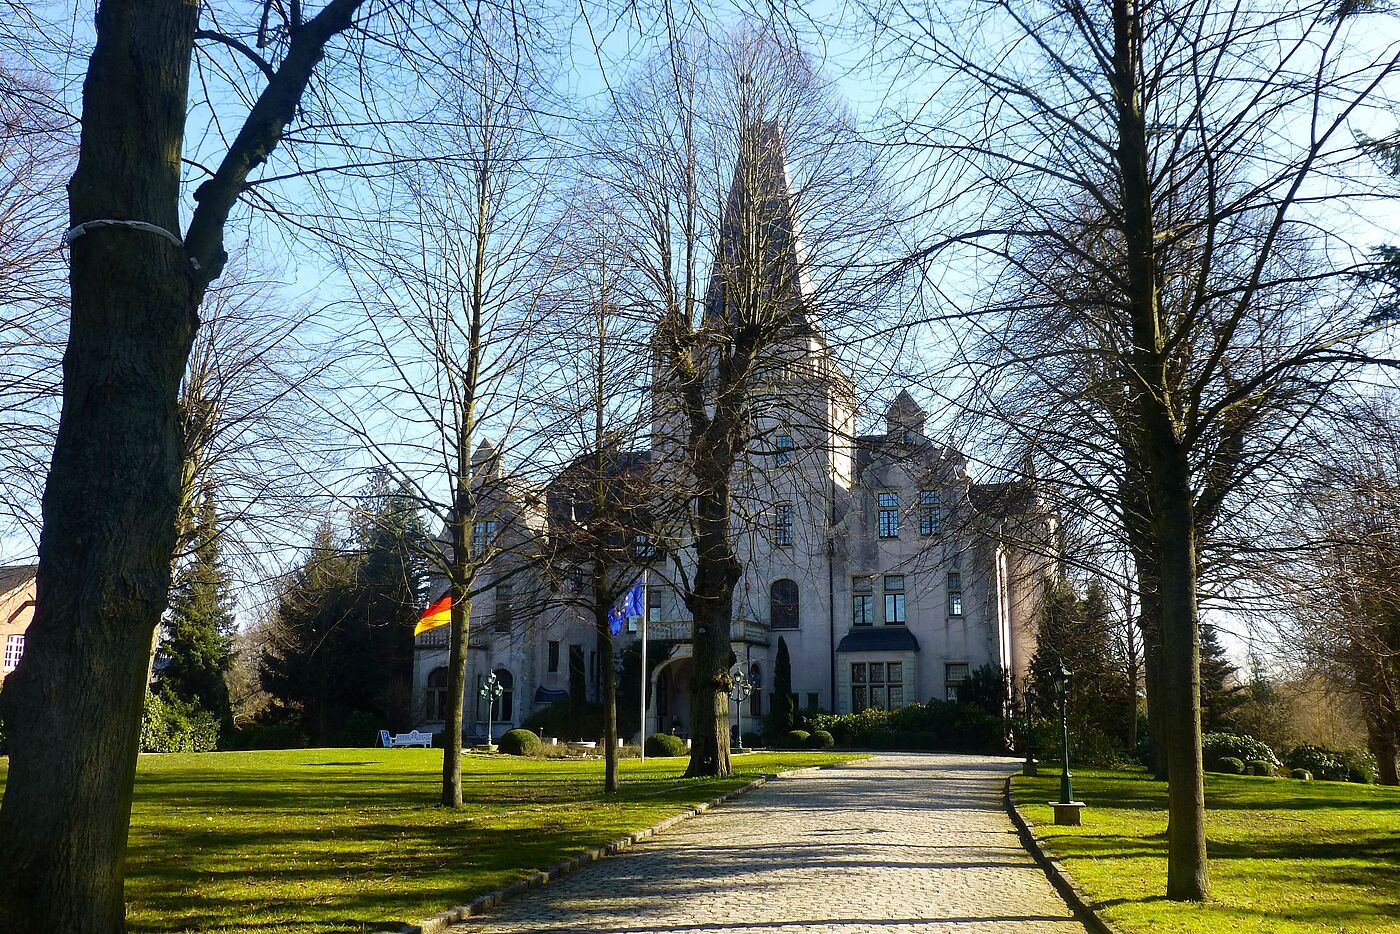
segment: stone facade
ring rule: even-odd
[[[763,687],[742,706],[746,724],[768,712],[778,640],[787,643],[798,706],[840,712],[955,697],[962,681],[983,665],[995,666],[1019,681],[1035,648],[1035,618],[1049,576],[1058,573],[1056,520],[1030,484],[977,484],[969,478],[965,456],[925,435],[926,414],[906,390],[888,406],[878,433],[858,434],[856,390],[823,334],[806,270],[786,165],[775,125],[765,124],[754,137],[755,155],[740,159],[706,303],[706,326],[724,328],[729,320],[719,283],[725,259],[741,253],[739,206],[758,211],[754,229],[771,236],[759,249],[759,263],[795,289],[775,301],[785,327],[749,384],[753,438],[733,478],[733,533],[743,571],[736,588],[731,633],[735,663]],[[597,698],[601,679],[591,624],[559,599],[560,585],[533,573],[512,574],[504,558],[488,572],[504,582],[473,601],[467,684],[469,732],[485,734],[486,710],[476,699],[478,683],[492,670],[509,688],[495,719],[509,726],[568,694],[570,665],[584,670],[589,698]],[[650,657],[662,663],[652,671],[653,694],[645,729],[688,733],[691,620],[671,580],[686,570],[686,542],[670,536],[675,561],[655,560],[647,570]],[[620,456],[664,490],[679,464],[684,427],[659,365],[654,373],[650,448]],[[561,522],[557,481],[544,489],[516,488],[493,504],[514,536],[550,536],[551,523]],[[420,728],[438,728],[447,661],[445,628],[420,636],[414,671]],[[619,652],[640,637],[631,624],[618,639]],[[745,195],[747,183],[764,186]]]

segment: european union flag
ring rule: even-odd
[[[643,614],[643,581],[639,577],[632,587],[609,613],[610,631],[614,637],[620,634],[624,623],[628,617],[639,616]]]

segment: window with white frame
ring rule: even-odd
[[[867,576],[854,576],[852,580],[852,626],[873,626],[873,590],[871,578]]]
[[[924,536],[931,536],[941,532],[942,522],[942,508],[940,495],[937,491],[929,490],[922,490],[919,494],[919,516],[920,534]]]
[[[958,702],[960,688],[970,677],[969,664],[965,662],[945,663],[945,676],[946,698],[949,702]]]
[[[426,681],[425,704],[425,719],[430,720],[440,720],[446,717],[449,680],[449,670],[445,667],[439,667],[432,670],[429,674]]]
[[[905,575],[885,575],[883,580],[884,606],[884,624],[889,625],[902,625],[906,623],[905,586]]]
[[[948,616],[963,616],[963,592],[960,572],[948,572],[946,586],[947,594]]]
[[[793,524],[794,508],[792,503],[777,503],[775,507],[775,544],[782,546],[789,546],[793,544]]]
[[[10,634],[6,640],[3,661],[3,669],[5,673],[14,671],[23,655],[25,644],[25,634]]]
[[[639,533],[634,536],[633,545],[633,549],[635,558],[640,561],[651,561],[656,556],[656,547],[647,534],[643,533]]]
[[[899,497],[897,492],[882,492],[877,494],[878,512],[878,534],[880,538],[897,538],[899,534]]]

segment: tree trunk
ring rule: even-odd
[[[183,248],[154,232],[118,226],[93,229],[73,242],[70,268],[71,326],[64,362],[64,402],[43,504],[36,609],[21,666],[5,681],[1,703],[12,753],[0,823],[0,930],[115,934],[124,930],[123,870],[150,645],[167,598],[179,495],[181,445],[176,414],[178,388],[195,330],[198,295]],[[173,232],[179,229],[178,194],[189,68],[199,7],[192,2],[107,1],[97,10],[97,38],[84,86],[83,124],[79,163],[69,187],[71,224],[110,218],[146,221]]]
[[[445,721],[442,775],[441,806],[458,809],[462,805],[461,766],[465,700],[467,650],[469,645],[469,624],[471,611],[470,578],[465,572],[469,546],[469,512],[458,509],[453,521],[454,574],[456,578],[451,586],[448,689]],[[457,501],[461,504],[461,490]]]
[[[1400,752],[1397,748],[1395,722],[1393,717],[1384,716],[1384,711],[1377,711],[1367,719],[1368,747],[1377,760],[1379,785],[1392,786],[1400,785],[1400,776],[1397,772],[1397,756]]]
[[[1196,598],[1196,571],[1192,495],[1186,455],[1179,450],[1153,466],[1157,480],[1158,513],[1157,532],[1160,544],[1162,660],[1165,708],[1169,816],[1167,897],[1174,900],[1203,901],[1209,894],[1206,840],[1199,667],[1200,647]]]
[[[729,460],[718,458],[723,469],[711,469],[701,479],[706,491],[697,498],[697,562],[694,587],[686,599],[694,621],[693,646],[693,673],[690,686],[692,746],[686,777],[721,777],[731,774],[729,713],[730,671],[732,650],[730,640],[734,586],[741,571],[729,540]]]
[[[618,789],[618,734],[616,692],[616,678],[614,668],[614,644],[609,619],[609,607],[595,604],[594,611],[601,684],[601,697],[604,729],[605,793],[615,793]]]

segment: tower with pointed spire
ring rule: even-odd
[[[907,388],[894,395],[871,433],[858,432],[856,387],[838,360],[821,316],[822,296],[814,289],[801,231],[799,206],[778,122],[751,122],[740,135],[732,182],[716,225],[710,275],[684,325],[701,364],[701,394],[713,393],[740,370],[746,432],[732,484],[732,526],[742,567],[732,609],[731,643],[735,664],[762,687],[745,700],[745,726],[766,715],[778,637],[788,648],[799,705],[848,714],[870,707],[894,709],[915,701],[956,700],[963,683],[984,664],[1000,668],[1018,684],[1035,649],[1035,622],[1050,579],[1058,573],[1056,518],[1035,494],[1033,482],[974,483],[964,454],[929,437],[929,415]],[[487,671],[510,678],[520,699],[510,724],[552,703],[567,703],[580,676],[596,698],[601,677],[593,662],[591,624],[564,600],[529,601],[544,608],[514,620],[507,634],[494,598],[480,602],[490,640],[473,643],[469,681]],[[692,621],[663,552],[644,541],[637,566],[650,568],[646,607],[651,639],[667,648],[662,662],[650,671],[650,704],[641,732],[688,732]],[[685,472],[688,426],[665,356],[666,334],[659,328],[653,349],[652,432],[648,450],[617,453],[618,463],[666,490],[668,472]],[[546,540],[570,512],[568,477],[561,474],[542,491],[548,509],[517,508],[518,529]],[[425,633],[415,669],[418,689],[430,697],[446,659]],[[535,583],[519,571],[506,586],[511,607],[522,606],[521,593],[568,589],[568,574]],[[500,470],[500,455],[485,442],[472,457],[476,470],[495,477]],[[639,636],[634,622],[616,637],[623,648]],[[671,542],[671,551],[684,555],[685,542]]]

